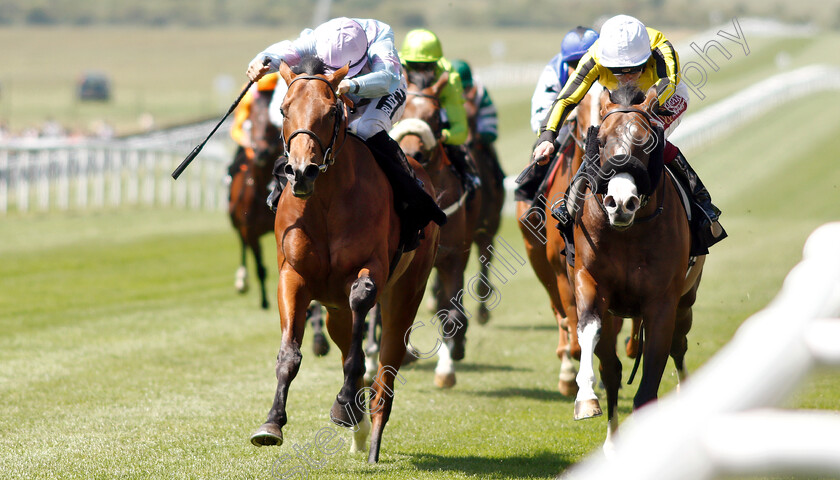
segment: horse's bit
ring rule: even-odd
[[[314,139],[323,153],[323,163],[317,167],[321,173],[327,172],[328,166],[333,164],[337,153],[345,143],[343,141],[336,151],[333,151],[333,147],[340,132],[341,125],[345,119],[345,115],[343,106],[338,97],[333,90],[332,85],[329,81],[322,77],[313,75],[303,75],[297,77],[289,83],[289,87],[299,80],[318,80],[327,84],[335,99],[334,105],[337,111],[337,116],[334,123],[333,133],[329,143],[326,148],[321,140],[316,133],[308,129],[298,129],[292,132],[287,140],[284,141],[284,154],[288,159],[289,155],[288,147],[294,137],[299,134],[305,134]]]

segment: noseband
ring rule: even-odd
[[[655,129],[651,115],[647,112],[641,109],[630,107],[622,107],[611,110],[602,116],[599,125],[603,123],[606,118],[615,113],[637,113],[643,115],[648,124],[652,133]],[[635,223],[640,223],[652,220],[662,212],[663,206],[664,190],[663,194],[660,198],[658,207],[654,213],[645,218],[636,220]],[[664,139],[664,135],[656,134],[656,141],[660,144],[655,147],[654,151],[663,147]],[[640,197],[640,208],[644,207],[650,199],[650,195],[642,194]],[[658,185],[663,182],[658,181],[654,184],[650,185],[652,195]],[[606,216],[606,211],[601,201],[597,201],[599,206]],[[639,163],[639,160],[630,155],[628,160],[634,160]],[[597,137],[593,137],[597,142]]]
[[[297,77],[289,83],[289,90],[293,84],[299,80],[316,80],[321,81],[327,84],[329,90],[335,98],[334,105],[337,112],[332,136],[328,145],[324,148],[324,144],[317,134],[311,130],[302,128],[296,130],[291,133],[288,139],[284,141],[284,154],[288,159],[289,155],[288,147],[293,138],[299,134],[304,134],[309,136],[316,142],[323,153],[323,159],[322,164],[317,166],[321,173],[327,172],[328,166],[333,164],[337,153],[343,145],[343,141],[337,151],[333,151],[334,144],[340,132],[341,126],[345,119],[344,109],[338,97],[333,90],[332,85],[329,81],[322,77],[313,75],[303,75]]]

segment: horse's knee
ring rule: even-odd
[[[376,301],[377,289],[375,283],[367,276],[356,279],[352,284],[350,294],[350,306],[353,311],[358,311],[367,312],[375,305]]]
[[[302,354],[297,345],[293,345],[287,349],[283,348],[278,352],[276,366],[276,376],[279,380],[283,377],[296,376],[302,360]]]

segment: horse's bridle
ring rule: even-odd
[[[611,115],[615,113],[637,113],[643,115],[652,131],[653,119],[649,113],[641,109],[630,107],[620,107],[609,111],[601,117],[599,125],[603,124],[604,120]],[[663,191],[663,195],[660,196],[659,204],[656,210],[652,214],[640,219],[634,220],[634,223],[641,223],[650,221],[662,213],[663,207],[664,189]],[[640,209],[645,207],[650,199],[650,196],[646,195],[640,195]],[[598,201],[597,203],[605,215],[608,215],[603,205],[602,201]],[[661,178],[659,183],[660,184],[664,184]],[[658,185],[654,187],[654,193]]]
[[[343,105],[338,96],[333,90],[332,84],[326,79],[322,77],[313,75],[302,75],[297,77],[288,84],[289,90],[293,84],[299,80],[316,80],[321,81],[327,84],[329,90],[335,98],[334,105],[337,112],[332,136],[328,145],[325,147],[319,136],[314,132],[308,129],[298,129],[292,132],[288,139],[284,139],[284,154],[288,159],[289,155],[289,146],[293,138],[299,134],[304,134],[310,136],[316,142],[323,153],[323,160],[322,164],[317,166],[320,172],[323,173],[327,171],[328,167],[334,163],[335,157],[343,146],[344,142],[339,146],[337,150],[333,151],[333,147],[340,133],[342,124],[344,123],[345,115]]]

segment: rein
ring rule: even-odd
[[[302,75],[297,77],[289,83],[289,90],[293,84],[299,80],[317,80],[326,83],[335,100],[333,104],[337,111],[337,116],[334,123],[333,133],[329,143],[326,147],[318,135],[314,132],[308,129],[301,128],[294,131],[290,134],[289,138],[284,141],[284,154],[288,159],[289,155],[288,147],[294,137],[300,134],[304,134],[314,139],[323,153],[323,157],[322,164],[317,166],[321,173],[326,172],[329,166],[333,164],[336,156],[343,146],[346,140],[346,136],[337,150],[333,150],[334,145],[340,133],[341,127],[346,119],[343,104],[333,90],[332,85],[329,81],[322,77],[313,75]]]

